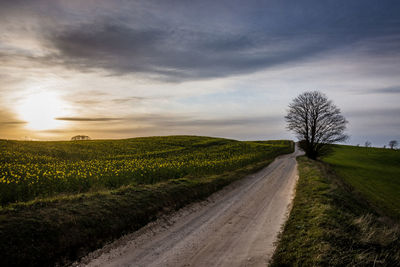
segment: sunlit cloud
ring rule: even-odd
[[[59,122],[56,117],[65,115],[65,104],[60,97],[56,93],[48,91],[42,91],[40,92],[33,92],[25,96],[15,107],[16,113],[21,120],[26,121],[26,127],[31,130],[44,130],[60,128],[67,126],[64,124]]]

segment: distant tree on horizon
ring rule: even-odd
[[[295,133],[299,141],[300,148],[305,151],[307,157],[314,159],[327,152],[328,144],[344,141],[349,137],[343,133],[346,128],[347,121],[336,106],[329,100],[325,94],[317,91],[303,92],[289,104],[289,109],[285,119],[287,123],[287,128]]]
[[[370,141],[366,141],[364,145],[366,147],[371,147],[371,142]]]
[[[396,140],[392,140],[389,142],[389,146],[391,149],[395,149],[398,145],[398,141]]]

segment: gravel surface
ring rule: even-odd
[[[210,196],[207,200],[189,205],[170,215],[149,224],[138,231],[122,238],[90,254],[73,266],[203,266],[266,266],[273,253],[278,234],[289,213],[297,179],[297,164],[295,157],[301,154],[297,149],[294,153],[278,157],[274,162],[260,171],[235,182]]]

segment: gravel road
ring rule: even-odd
[[[294,194],[295,185],[297,180],[297,168],[296,157],[300,153],[297,149],[294,153],[278,157],[275,161],[261,171],[235,182],[210,196],[207,200],[190,205],[169,216],[160,219],[132,234],[128,235],[101,249],[90,254],[79,263],[73,265],[78,266],[205,266],[266,266],[272,255],[275,247],[274,243],[281,228],[287,217]]]

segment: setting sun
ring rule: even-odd
[[[65,115],[65,102],[61,99],[59,95],[53,92],[47,92],[43,91],[38,93],[33,93],[29,95],[24,99],[21,102],[17,107],[17,112],[22,120],[26,121],[27,123],[26,127],[32,130],[46,130],[58,128],[66,122],[59,121],[54,118],[56,118]]]

